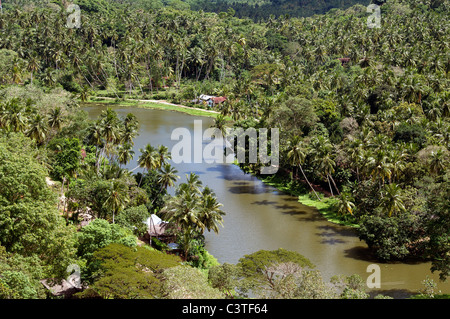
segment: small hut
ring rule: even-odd
[[[222,103],[226,100],[226,97],[222,97],[222,96],[219,97],[202,94],[203,95],[200,95],[198,99],[194,100],[195,102],[199,103],[203,103],[209,106],[210,107],[214,107],[212,106],[218,105]]]
[[[42,284],[51,294],[52,295],[56,297],[71,298],[73,294],[74,294],[83,290],[83,288],[79,288],[74,285],[67,280],[63,279],[60,284],[55,281],[57,280],[49,279],[45,279],[40,281]]]
[[[92,222],[95,218],[91,213],[92,210],[88,207],[87,209],[86,207],[86,211],[79,214],[79,218],[81,219],[80,226],[83,227],[87,226],[90,222]]]
[[[214,105],[217,105],[223,103],[226,99],[226,97],[219,96],[221,97],[214,97],[213,99]]]
[[[148,228],[147,232],[144,236],[144,239],[150,241],[152,237],[154,237],[164,242],[169,242],[175,236],[172,234],[168,233],[169,223],[165,221],[164,221],[156,215],[152,214],[144,223],[146,224]]]
[[[169,223],[164,221],[156,215],[152,214],[145,222],[145,223],[148,227],[148,234],[153,237],[157,237],[162,236],[165,234],[165,230]]]
[[[346,66],[350,61],[350,58],[339,58],[338,60],[341,62],[342,66]]]

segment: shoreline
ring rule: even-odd
[[[201,116],[206,117],[215,118],[221,113],[216,111],[197,108],[171,103],[164,100],[155,100],[133,99],[126,99],[117,101],[116,99],[107,97],[101,97],[97,96],[90,99],[91,100],[81,103],[87,104],[96,103],[118,105],[138,107],[142,108],[157,109],[162,110],[179,112],[195,116]]]
[[[321,201],[310,198],[308,193],[297,191],[291,188],[289,184],[291,181],[277,174],[264,177],[242,167],[238,166],[239,168],[245,172],[249,173],[257,178],[266,185],[271,186],[280,191],[288,194],[297,197],[298,202],[306,206],[313,207],[329,222],[342,226],[347,226],[353,228],[358,228],[360,225],[347,221],[343,220],[333,211],[332,206],[336,201],[336,199],[324,196]],[[128,106],[152,109],[157,109],[167,111],[173,111],[195,116],[202,116],[216,118],[220,113],[216,111],[196,108],[175,104],[162,100],[145,100],[127,99],[118,101],[113,98],[105,97],[93,97],[92,100],[82,103],[89,104],[96,104],[94,103]],[[322,192],[320,195],[324,195]],[[100,99],[96,101],[95,99]]]
[[[317,210],[327,221],[337,225],[350,227],[355,229],[360,227],[360,225],[349,221],[343,220],[338,214],[334,212],[332,207],[337,200],[336,198],[329,197],[325,197],[323,193],[319,192],[318,193],[323,196],[321,201],[311,198],[310,194],[299,189],[293,189],[289,184],[293,181],[276,174],[267,176],[263,176],[239,166],[241,170],[254,176],[266,185],[273,187],[279,191],[283,192],[289,195],[297,197],[298,202],[306,206],[316,208]]]
[[[322,201],[314,200],[316,199],[310,197],[308,191],[293,188],[289,185],[291,181],[288,177],[277,174],[265,176],[257,174],[256,172],[247,169],[235,163],[241,170],[248,173],[257,178],[266,185],[274,187],[276,189],[289,195],[297,197],[298,202],[306,206],[316,208],[319,213],[330,223],[341,226],[346,226],[354,228],[359,227],[359,225],[340,220],[336,217],[338,217],[332,210],[332,204],[336,199],[328,197],[322,197],[324,194],[320,192]],[[123,105],[126,106],[140,107],[142,106],[135,103],[120,101],[113,103],[105,100],[105,104]],[[205,248],[206,252],[210,254],[212,261],[217,258]],[[97,101],[90,101],[86,104],[93,104],[97,103],[101,104],[103,102]],[[167,110],[169,109],[161,108],[163,110]],[[135,101],[134,99],[129,101]]]

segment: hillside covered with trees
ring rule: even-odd
[[[352,225],[380,261],[428,260],[444,280],[450,272],[450,177],[449,4],[443,1],[389,0],[381,4],[381,28],[368,27],[366,6],[360,4],[312,16],[293,6],[291,17],[284,15],[263,20],[225,8],[223,12],[193,11],[185,2],[106,1],[78,0],[81,11],[81,28],[68,28],[67,1],[18,1],[4,2],[0,23],[0,296],[4,298],[42,298],[46,295],[39,281],[45,278],[63,278],[67,265],[75,263],[82,267],[83,281],[92,288],[77,296],[88,298],[168,298],[182,284],[192,284],[187,291],[204,292],[216,297],[246,296],[249,290],[267,298],[366,297],[357,278],[340,278],[331,290],[305,257],[283,251],[265,251],[242,257],[239,265],[219,265],[204,248],[204,231],[219,231],[223,214],[213,190],[191,173],[171,197],[167,190],[179,178],[168,162],[170,154],[165,146],[149,145],[136,154],[130,152],[140,122],[131,115],[121,118],[110,108],[92,122],[80,108],[80,103],[106,96],[119,103],[126,98],[167,100],[189,106],[202,93],[227,97],[226,101],[212,109],[220,113],[215,124],[225,132],[227,127],[280,128],[280,173],[266,178],[267,183],[275,181],[314,200],[331,203],[335,219]],[[154,212],[178,225],[173,231],[182,249],[182,258],[163,253],[168,248],[155,240],[154,247],[138,246],[142,230],[136,223]],[[82,229],[77,212],[90,208],[96,220]],[[145,172],[134,174],[122,167],[134,154]],[[296,275],[267,285],[269,275],[290,272]],[[256,175],[261,164],[241,163],[241,168]],[[258,7],[270,16],[270,6],[286,2],[268,1]],[[272,271],[261,274],[259,262]],[[182,275],[196,282],[177,282]],[[204,5],[200,2],[191,2],[192,8]],[[311,268],[311,273],[300,272],[300,268]],[[57,183],[49,187],[46,178]],[[318,290],[308,294],[306,287]]]
[[[183,10],[190,9],[196,11],[201,10],[214,13],[226,12],[231,8],[237,17],[242,18],[250,18],[256,21],[263,19],[267,19],[272,15],[277,17],[284,15],[295,17],[311,16],[315,14],[323,14],[333,9],[346,9],[356,4],[368,5],[371,0],[325,0],[321,1],[303,0],[276,0],[272,1],[266,0],[214,0],[212,1],[202,0],[99,0],[95,1],[91,0],[64,1],[46,0],[38,0],[34,1],[24,0],[10,0],[5,2],[4,6],[7,10],[15,5],[25,5],[32,2],[37,6],[44,6],[52,3],[60,5],[62,4],[75,3],[81,6],[84,10],[93,11],[105,11],[114,10],[118,8],[122,9],[127,7],[139,10],[147,10],[160,9],[164,7],[170,7]]]
[[[324,14],[333,9],[346,9],[356,4],[366,5],[370,4],[370,0],[326,0],[322,1],[304,0],[275,0],[271,1],[265,0],[219,0],[215,1],[199,0],[187,0],[192,10],[201,10],[218,13],[225,12],[230,8],[234,11],[236,16],[241,18],[248,17],[255,21],[262,20],[266,20],[272,17],[286,16],[295,17],[305,17],[317,14]]]

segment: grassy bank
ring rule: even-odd
[[[110,105],[121,106],[136,107],[154,109],[179,112],[195,116],[209,117],[216,118],[220,113],[215,111],[189,107],[187,106],[178,105],[163,101],[157,102],[158,101],[135,100],[133,99],[117,100],[110,98],[97,97],[89,99],[91,100],[87,103],[97,103]]]
[[[305,187],[305,185],[292,181],[288,176],[281,176],[277,174],[264,176],[262,175],[253,174],[264,183],[290,195],[298,197],[299,202],[304,205],[316,208],[328,221],[337,224],[356,228],[360,226],[350,217],[346,216],[342,216],[336,213],[333,206],[337,201],[337,198],[325,197],[322,193],[317,193],[321,199],[319,202],[314,194],[309,192]]]
[[[260,175],[245,168],[240,167],[245,171],[255,176],[267,185],[271,186],[287,194],[298,197],[299,202],[304,205],[316,208],[328,221],[336,224],[358,228],[360,226],[346,216],[338,215],[332,207],[338,201],[334,198],[326,197],[319,192],[320,201],[304,187],[305,185],[292,181],[288,176],[282,176],[278,174],[272,175]],[[129,107],[136,107],[181,112],[192,115],[216,118],[219,113],[217,112],[178,105],[162,102],[159,103],[142,100],[135,100],[131,99],[119,100],[108,98],[97,97],[85,104],[93,103]]]

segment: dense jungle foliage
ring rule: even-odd
[[[172,197],[167,197],[167,187],[173,187],[177,172],[167,162],[170,158],[167,148],[148,145],[139,155],[139,165],[146,171],[135,175],[121,167],[132,158],[131,148],[139,123],[132,115],[120,119],[113,110],[105,111],[94,123],[79,109],[79,102],[95,97],[161,99],[190,106],[200,94],[225,96],[227,101],[212,108],[221,114],[216,118],[216,127],[275,127],[280,129],[280,178],[321,201],[333,196],[335,214],[342,220],[355,223],[358,234],[381,260],[429,259],[443,280],[449,275],[450,253],[450,176],[449,172],[450,106],[449,76],[450,66],[448,2],[432,0],[406,0],[376,1],[381,7],[381,26],[369,27],[367,6],[349,1],[339,1],[340,7],[319,15],[336,4],[332,1],[312,7],[310,1],[294,1],[288,9],[284,1],[234,1],[231,9],[220,0],[211,7],[200,1],[73,1],[81,7],[81,27],[68,27],[73,12],[66,12],[67,1],[17,1],[4,1],[0,22],[0,249],[0,296],[7,298],[39,298],[45,295],[38,280],[49,277],[62,278],[68,263],[79,262],[91,290],[83,292],[83,297],[148,298],[167,297],[178,282],[169,282],[186,271],[176,258],[158,255],[152,261],[136,243],[142,229],[135,228],[136,221],[157,212],[180,226],[178,240],[191,267],[212,269],[215,260],[203,249],[202,234],[204,230],[218,230],[223,215],[214,193],[192,173]],[[247,278],[262,296],[280,296],[279,285],[260,291],[267,274],[241,274],[245,260],[244,256],[239,271],[228,265],[217,265],[216,271]],[[98,221],[78,231],[78,214],[61,217],[59,212],[76,211],[91,208]],[[229,295],[234,288],[245,293],[249,287],[231,288],[217,283],[211,295]],[[107,283],[126,276],[133,283],[113,290]],[[190,204],[193,223],[188,223],[178,207]],[[209,280],[200,274],[196,285],[210,285],[214,277],[211,271]],[[244,169],[255,173],[262,164],[241,164]],[[44,184],[48,176],[57,183],[52,192]],[[275,5],[286,8],[286,15],[275,16]],[[117,253],[121,267],[111,267],[110,260]],[[260,15],[247,14],[245,6],[254,6]],[[57,196],[61,193],[70,199],[62,206]],[[284,296],[303,297],[297,289]],[[132,291],[120,290],[126,286],[138,287]],[[124,247],[134,247],[134,251],[122,252]],[[155,270],[150,274],[141,270],[146,267]],[[294,276],[297,287],[303,277]]]

